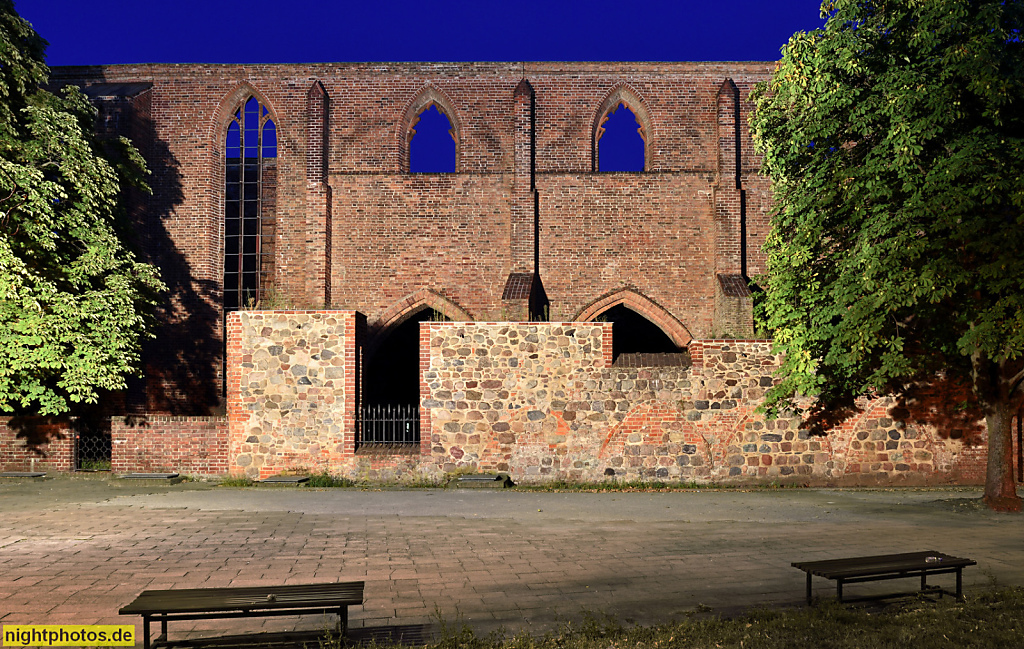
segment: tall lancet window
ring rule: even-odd
[[[252,96],[236,110],[228,127],[226,138],[225,197],[224,300],[225,312],[256,304],[261,297],[272,251],[266,242],[265,222],[273,222],[273,189],[276,184],[276,168],[277,146],[276,127],[266,107]]]

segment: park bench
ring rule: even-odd
[[[811,604],[811,580],[813,575],[837,581],[837,597],[842,603],[844,584],[905,578],[921,577],[921,592],[943,592],[941,588],[927,586],[927,576],[932,575],[956,573],[956,599],[962,599],[962,568],[977,564],[974,560],[956,557],[933,551],[918,552],[806,562],[793,562],[792,566],[806,572],[806,603]]]
[[[348,624],[348,606],[362,604],[364,581],[320,584],[194,589],[145,590],[132,602],[118,611],[122,615],[143,615],[144,649],[150,649],[150,623],[158,620],[161,624],[161,632],[154,645],[167,644],[167,625],[169,621],[310,614],[337,614],[339,618],[337,629],[338,635],[345,636]]]

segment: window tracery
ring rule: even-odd
[[[236,109],[228,126],[225,141],[224,265],[223,286],[225,311],[237,310],[260,300],[268,250],[263,241],[264,234],[263,220],[273,202],[270,190],[276,183],[277,133],[275,124],[266,106],[251,96]]]

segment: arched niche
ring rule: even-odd
[[[574,317],[574,321],[587,322],[593,321],[614,306],[622,305],[642,316],[660,329],[672,342],[677,348],[682,349],[686,348],[692,339],[692,335],[682,323],[662,307],[642,294],[630,289],[620,289],[599,298],[587,305]]]

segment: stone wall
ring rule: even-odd
[[[417,478],[437,479],[454,470],[502,471],[525,483],[550,480],[793,481],[827,484],[877,484],[976,481],[984,474],[984,431],[968,420],[953,428],[916,416],[906,403],[886,398],[860,403],[861,410],[821,435],[811,434],[795,417],[767,420],[756,412],[779,364],[765,340],[692,340],[689,346],[692,367],[615,367],[612,356],[613,324],[600,322],[512,323],[424,322],[420,324],[421,444],[404,450],[357,447],[357,389],[362,330],[354,311],[266,311],[233,313],[229,318],[228,472],[260,478],[284,471],[306,472],[325,471],[357,479],[389,481]]]
[[[44,417],[0,417],[0,471],[73,471],[75,467],[75,432],[70,420]]]
[[[889,398],[861,403],[862,411],[821,436],[810,434],[797,418],[767,420],[756,411],[779,363],[766,340],[705,340],[690,343],[693,367],[612,368],[609,323],[422,323],[421,328],[423,377],[424,435],[430,434],[430,461],[438,471],[451,471],[466,466],[485,471],[506,471],[519,481],[635,479],[696,480],[792,480],[837,483],[972,481],[983,473],[977,463],[983,458],[984,438],[977,429],[955,436],[929,425],[894,419],[897,404]]]
[[[228,426],[226,417],[196,417],[147,415],[137,416],[115,417],[111,419],[111,469],[116,473],[176,472],[196,476],[217,476],[227,474],[229,461]]]
[[[357,373],[356,314],[350,311],[245,311],[231,313],[228,318],[228,415],[230,430],[230,472],[265,477],[286,470],[326,470],[340,458],[354,454]]]

